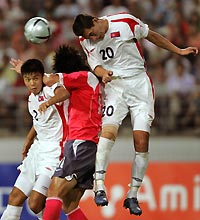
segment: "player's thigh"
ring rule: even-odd
[[[47,192],[47,191],[51,182],[51,177],[48,176],[43,174],[40,174],[37,179],[34,185],[33,190],[34,191],[35,191],[45,196],[46,198]]]
[[[85,191],[85,189],[81,188],[73,188],[73,189],[69,191],[67,195],[63,198],[63,211],[64,209],[65,213],[67,213],[71,212],[73,210],[78,207],[80,201]]]
[[[34,181],[34,177],[32,180],[30,174],[34,174],[32,172],[28,173],[30,172],[21,172],[18,177],[16,181],[14,186],[20,190],[26,197],[30,197],[29,196],[34,186],[35,182]]]
[[[18,188],[14,186],[10,194],[9,195],[8,204],[14,206],[22,206],[25,201],[27,198],[27,196]]]
[[[62,198],[67,195],[67,194],[70,190],[74,188],[77,183],[76,179],[74,178],[73,178],[69,181],[64,178],[58,177],[54,176],[56,177],[53,177],[47,193],[48,197],[56,196],[57,197]]]
[[[138,130],[149,132],[150,132],[150,128],[153,120],[154,118],[154,95],[152,85],[150,80],[146,74],[145,74],[140,77],[136,78],[135,81],[139,86],[135,86],[134,90],[130,91],[132,92],[127,95],[128,105],[130,106],[130,110],[131,122],[133,127],[133,131]],[[126,82],[129,83],[131,82]]]
[[[108,84],[105,90],[106,96],[104,103],[102,115],[103,116],[102,119],[103,126],[108,125],[113,125],[119,127],[124,119],[128,113],[129,110],[125,99],[124,98],[124,89],[122,85],[117,84],[117,82],[110,82],[112,83]]]

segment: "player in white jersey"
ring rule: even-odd
[[[135,152],[133,161],[130,188],[124,202],[124,207],[130,209],[130,214],[141,215],[142,211],[138,203],[137,196],[138,189],[141,185],[148,163],[149,151],[148,147],[149,143],[149,136],[151,124],[154,118],[154,91],[152,82],[146,71],[145,61],[138,40],[145,38],[160,47],[180,55],[197,54],[199,50],[195,47],[188,47],[184,49],[180,49],[159,34],[149,29],[148,25],[144,23],[137,18],[127,13],[121,13],[116,15],[106,16],[99,18],[88,15],[81,14],[76,17],[73,26],[74,33],[79,37],[81,45],[87,56],[88,62],[90,66],[97,76],[100,76],[105,84],[105,101],[103,119],[103,126],[101,135],[98,146],[96,157],[95,184],[95,201],[97,205],[103,206],[109,204],[106,196],[104,182],[106,170],[108,165],[110,152],[113,146],[117,135],[118,129],[125,117],[130,113],[133,130],[133,136]]]
[[[41,219],[42,215],[42,210],[44,209],[46,198],[46,193],[55,170],[60,161],[63,152],[62,151],[68,131],[68,127],[67,118],[68,120],[67,110],[68,102],[64,101],[69,93],[64,88],[64,87],[57,83],[50,87],[45,87],[43,83],[44,68],[41,62],[36,59],[29,59],[21,67],[21,73],[25,84],[31,93],[28,100],[28,108],[33,120],[33,125],[28,134],[25,141],[24,147],[22,152],[23,158],[22,164],[19,167],[20,173],[9,196],[8,204],[0,220],[19,220],[24,202],[29,196],[29,201],[28,201],[30,209],[37,215],[38,219]],[[49,106],[45,112],[38,111],[40,105],[47,102]],[[58,98],[59,103],[51,106],[51,102]]]

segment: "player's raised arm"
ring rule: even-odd
[[[21,67],[23,63],[23,61],[19,59],[17,59],[11,58],[10,63],[12,65],[11,70],[13,70],[20,74],[21,74]]]
[[[153,31],[149,30],[148,36],[145,38],[148,40],[159,47],[163,48],[180,55],[185,55],[192,54],[197,55],[198,53],[198,48],[196,47],[189,47],[182,49],[178,47],[169,41],[169,40],[158,33]]]
[[[70,94],[63,86],[60,86],[56,88],[55,91],[55,96],[51,97],[47,102],[45,102],[40,105],[38,110],[40,111],[38,112],[42,112],[46,111],[46,109],[50,106],[54,105],[54,104],[62,102],[69,98]]]

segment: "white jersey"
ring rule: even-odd
[[[39,141],[45,141],[60,142],[65,141],[67,135],[68,115],[68,100],[64,102],[53,105],[47,108],[46,112],[40,113],[38,110],[41,103],[48,101],[51,97],[55,96],[54,91],[58,84],[55,84],[51,87],[44,87],[42,91],[39,94],[35,95],[32,92],[29,97],[28,104],[29,111],[33,119],[33,125],[35,130],[37,134],[37,137]]]
[[[80,42],[87,56],[89,64],[94,71],[96,66],[100,65],[105,69],[113,71],[113,76],[115,77],[124,78],[146,72],[145,66],[145,62],[143,56],[138,40],[147,37],[149,29],[147,24],[145,24],[141,21],[135,17],[129,14],[124,13],[114,15],[102,17],[101,19],[107,19],[109,26],[108,30],[105,34],[104,39],[99,41],[95,43],[87,39],[80,37]]]

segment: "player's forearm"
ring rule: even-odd
[[[97,76],[102,78],[104,74],[108,73],[107,72],[107,70],[106,70],[101,66],[96,66],[94,70],[94,72]]]
[[[32,126],[28,134],[27,133],[26,142],[33,142],[33,141],[37,134],[33,126]]]
[[[150,30],[149,31],[148,35],[146,39],[148,40],[159,47],[164,48],[162,49],[166,49],[177,54],[181,55],[181,49],[176,46],[172,43],[166,38],[159,34]]]
[[[58,87],[55,91],[55,96],[49,99],[48,101],[48,105],[50,106],[60,102],[62,102],[69,98],[70,94],[64,87]]]

